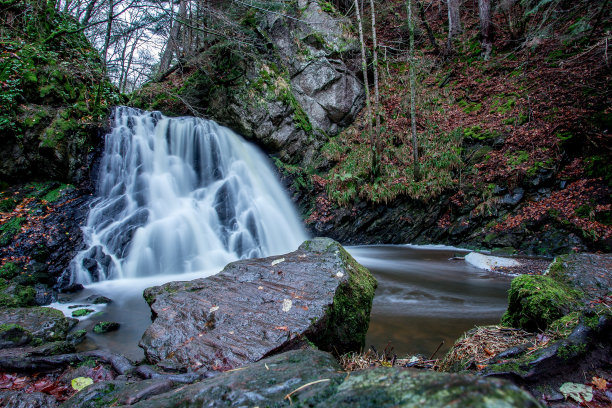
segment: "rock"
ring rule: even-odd
[[[91,295],[84,300],[93,304],[108,304],[112,303],[112,299],[109,298],[101,295]]]
[[[304,165],[322,166],[325,161],[318,152],[320,147],[354,120],[365,100],[363,85],[357,77],[360,67],[356,60],[359,53],[358,43],[345,27],[351,27],[351,20],[338,16],[332,16],[322,8],[318,1],[309,0],[301,8],[287,7],[283,12],[263,13],[251,9],[245,17],[253,24],[242,27],[261,39],[261,46],[246,53],[237,53],[233,46],[216,45],[215,51],[200,55],[186,66],[193,64],[195,68],[184,83],[178,84],[176,93],[212,118],[247,138],[252,139],[285,162]],[[144,109],[161,109],[169,115],[191,114],[180,101],[168,97],[166,87],[175,85],[168,83],[154,84],[135,93],[134,103]],[[235,75],[228,75],[228,66],[233,67]],[[219,80],[228,76],[236,77],[233,81]],[[161,103],[166,97],[169,103]]]
[[[509,303],[508,308],[502,318],[502,324],[512,327],[519,327],[529,331],[545,330],[549,324],[575,309],[579,306],[580,293],[563,283],[556,281],[549,276],[533,275],[522,275],[512,280],[509,292]]]
[[[286,352],[248,365],[241,369],[223,373],[211,378],[142,400],[132,406],[149,408],[251,406],[346,407],[391,407],[395,406],[410,407],[432,406],[437,407],[487,407],[496,406],[519,407],[540,407],[537,401],[519,388],[505,381],[462,374],[447,374],[398,368],[383,368],[347,373],[338,372],[340,368],[331,354],[316,350],[306,349]],[[70,407],[90,407],[96,395],[100,397],[100,402],[121,401],[126,392],[126,385],[109,382],[96,384],[80,392],[70,400]],[[119,391],[108,391],[110,386],[123,388]]]
[[[0,395],[0,406],[7,408],[54,408],[59,406],[56,400],[53,396],[39,392],[13,391],[3,391]]]
[[[29,343],[32,339],[32,334],[27,330],[21,326],[14,324],[2,324],[0,327],[0,349],[16,347],[22,346]]]
[[[495,269],[499,267],[505,267],[503,268],[511,267],[520,266],[520,262],[516,260],[508,258],[504,258],[495,256],[489,256],[474,252],[471,252],[465,256],[465,261],[470,264],[478,268],[484,269],[490,271]]]
[[[116,381],[105,381],[97,382],[78,393],[64,403],[61,407],[70,408],[94,408],[112,406],[119,406],[132,405],[142,400],[158,394],[164,393],[172,389],[174,382],[162,379],[152,379],[136,382]]]
[[[97,334],[101,334],[109,332],[118,330],[120,326],[120,324],[116,322],[104,321],[95,324],[93,328],[93,332]]]
[[[571,253],[573,254],[563,255],[556,258],[549,268],[548,275],[558,281],[563,282],[583,293],[583,297],[585,301],[594,301],[602,299],[610,294],[612,286],[612,254]]]
[[[376,282],[368,270],[361,266],[334,240],[323,238],[316,238],[302,244],[297,251],[279,256],[234,262],[212,277],[186,282],[172,282],[145,290],[144,295],[153,312],[154,322],[145,332],[140,343],[148,360],[166,367],[182,367],[196,370],[229,369],[259,360],[266,356],[310,342],[322,349],[342,353],[363,348]]]
[[[32,337],[44,342],[59,341],[65,340],[69,330],[78,322],[76,319],[66,318],[62,312],[58,310],[44,307],[34,307],[30,308],[0,309],[0,324],[6,327],[5,325],[18,325],[25,331],[29,332]]]

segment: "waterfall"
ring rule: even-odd
[[[87,248],[76,256],[72,264],[72,281],[86,284],[97,281],[169,275],[206,270],[219,271],[228,263],[234,260],[280,254],[294,250],[307,237],[290,201],[276,178],[266,157],[255,147],[230,130],[212,121],[190,117],[168,118],[157,112],[146,112],[121,106],[114,110],[112,131],[105,136],[105,149],[101,160],[96,195],[83,231]]]

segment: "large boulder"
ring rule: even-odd
[[[293,4],[278,12],[270,13],[250,9],[242,20],[244,30],[250,33],[256,46],[251,47],[248,52],[238,51],[234,44],[219,43],[183,64],[185,68],[178,70],[166,83],[150,83],[134,93],[131,103],[145,109],[155,109],[171,115],[190,115],[197,111],[232,129],[246,138],[252,139],[285,162],[307,165],[322,166],[322,156],[316,153],[327,140],[352,122],[360,110],[365,99],[363,86],[358,77],[359,65],[355,62],[360,53],[356,36],[350,32],[351,22],[337,13],[330,13],[328,2],[325,12],[318,1],[301,1],[297,8]]]
[[[148,408],[253,406],[340,407],[423,407],[536,407],[540,406],[530,395],[510,383],[497,379],[488,379],[466,374],[445,374],[398,368],[384,368],[348,373],[339,372],[340,368],[331,354],[310,349],[286,352],[249,365],[241,369],[223,373],[215,377],[168,391],[163,391],[147,399],[142,400],[131,406]],[[82,408],[113,404],[124,405],[151,385],[139,383],[130,385],[115,381],[90,386],[66,402],[64,406]]]
[[[223,271],[211,277],[185,282],[172,282],[145,290],[144,295],[153,312],[154,322],[145,332],[140,343],[148,360],[161,366],[199,370],[225,370],[253,362],[272,354],[311,342],[321,349],[342,353],[363,348],[376,282],[368,270],[359,264],[335,241],[325,238],[316,238],[302,244],[297,251],[280,256],[240,261],[229,264]]]

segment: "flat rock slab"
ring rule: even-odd
[[[324,238],[316,238],[302,244],[297,251],[279,256],[234,262],[212,277],[185,282],[171,282],[161,286],[145,289],[144,296],[153,311],[154,322],[145,332],[140,343],[148,360],[167,368],[201,370],[228,370],[298,346],[309,341],[321,349],[342,353],[363,348],[376,282],[368,270],[359,264],[335,241]]]
[[[147,408],[244,407],[377,407],[473,407],[540,407],[537,401],[526,392],[506,381],[465,374],[448,374],[399,368],[381,368],[348,373],[342,372],[331,354],[317,350],[305,349],[289,351],[190,385],[178,387],[141,400],[130,406]],[[99,405],[124,404],[127,389],[132,390],[132,395],[142,394],[144,384],[125,385],[114,382],[96,384],[83,390],[65,403],[64,407],[79,408],[92,407],[94,399]]]

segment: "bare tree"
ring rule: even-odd
[[[361,14],[359,8],[358,0],[354,0],[355,10],[358,26],[360,40],[362,59],[362,68],[366,98],[367,118],[368,129],[372,154],[372,169],[376,169],[377,167],[374,135],[372,129],[372,111],[370,103],[369,83],[367,71],[367,59],[365,49],[365,45],[363,33],[363,28]]]
[[[452,41],[457,35],[461,33],[462,29],[461,27],[459,7],[460,7],[460,0],[447,0],[448,10],[448,40],[447,47],[449,51],[452,50]]]
[[[490,0],[478,0],[479,10],[480,23],[481,35],[481,44],[483,49],[484,55],[484,59],[488,60],[492,50],[493,34],[491,22]]]
[[[420,171],[418,149],[418,144],[416,128],[416,103],[415,99],[416,77],[415,69],[414,46],[414,23],[412,15],[412,0],[407,0],[406,3],[410,35],[410,52],[409,56],[410,76],[410,102],[411,124],[413,155],[413,175],[415,180],[420,180],[421,176]]]
[[[370,0],[371,16],[372,30],[373,52],[374,95],[375,98],[374,103],[374,109],[376,125],[375,134],[375,145],[373,154],[377,157],[373,161],[372,175],[375,176],[378,174],[378,165],[380,157],[381,143],[380,137],[381,113],[379,87],[378,62],[378,49],[376,33],[375,10],[374,1]]]

